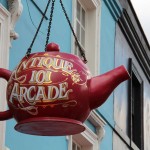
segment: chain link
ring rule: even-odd
[[[51,9],[49,22],[47,35],[45,47],[45,52],[46,50],[46,48],[49,41],[51,29],[53,17],[54,8],[55,2],[55,0],[52,0],[52,4]]]
[[[83,58],[83,60],[86,64],[87,63],[87,59],[86,58],[85,53],[80,44],[73,28],[70,21],[64,6],[62,2],[62,0],[60,0],[60,2],[63,12],[64,13],[68,23],[75,39],[76,43],[79,48],[80,53]],[[48,2],[45,10],[39,25],[36,32],[34,37],[29,48],[28,49],[26,53],[26,57],[29,57],[30,53],[31,53],[32,47],[34,43],[40,29],[42,24],[47,11],[50,4],[51,0],[48,1]],[[50,12],[50,16],[48,28],[47,37],[46,36],[45,50],[46,52],[46,48],[49,41],[51,29],[53,17],[54,10],[55,0],[52,0],[51,10]]]
[[[38,34],[42,24],[47,12],[48,8],[50,4],[51,0],[48,0],[48,2],[45,10],[42,17],[39,25],[33,39],[31,43],[29,48],[28,49],[26,53],[26,57],[28,58],[31,52],[32,48],[33,45]]]
[[[83,58],[85,63],[87,63],[87,61],[84,50],[82,48],[79,42],[74,30],[72,26],[68,16],[64,6],[62,2],[62,0],[60,0],[60,2],[61,6],[66,18],[68,23],[70,27],[74,37],[77,45],[79,48],[80,53]]]

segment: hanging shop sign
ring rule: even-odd
[[[7,90],[7,101],[9,110],[0,113],[0,120],[6,120],[14,117],[18,124],[15,127],[16,130],[23,133],[37,135],[70,135],[79,133],[85,130],[83,123],[89,115],[90,111],[102,105],[117,85],[129,78],[129,74],[123,66],[121,66],[111,71],[99,76],[91,78],[91,75],[87,67],[79,57],[74,55],[65,53],[59,52],[59,45],[52,43],[47,46],[47,51],[30,54],[30,57],[24,57],[16,68],[13,72],[5,69],[0,68],[0,77],[5,79],[8,81]]]
[[[47,35],[45,47],[45,52],[31,53],[32,48],[45,16],[51,1],[49,0],[34,37],[29,48],[28,49],[25,57],[21,61],[13,72],[2,68],[0,68],[0,78],[6,79],[8,82],[6,96],[7,94],[7,98],[8,110],[0,113],[0,121],[5,120],[13,118],[17,121],[17,125],[15,127],[16,130],[23,133],[35,135],[52,136],[71,135],[79,133],[85,130],[83,123],[87,118],[92,110],[102,105],[106,100],[113,90],[122,82],[129,79],[129,75],[126,69],[122,66],[119,67],[111,71],[99,76],[91,78],[91,75],[86,65],[87,60],[81,46],[75,33],[72,26],[63,4],[61,0],[60,1],[61,6],[75,39],[77,45],[81,55],[82,59],[77,56],[71,54],[63,53],[59,52],[59,45],[54,43],[48,44],[49,40],[51,27],[53,16],[55,0],[52,1],[50,16]]]

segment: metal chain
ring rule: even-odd
[[[52,4],[51,9],[49,22],[47,35],[45,47],[45,52],[46,50],[46,48],[49,41],[51,29],[52,22],[54,9],[55,1],[56,0],[52,0]]]
[[[64,6],[62,2],[62,0],[60,0],[60,2],[61,6],[66,18],[69,25],[71,29],[76,42],[79,48],[80,53],[83,58],[85,63],[87,63],[87,61],[84,50],[82,48],[79,42],[74,30],[72,26],[68,16]]]
[[[46,8],[44,12],[39,25],[33,39],[31,43],[29,48],[28,49],[26,53],[26,57],[28,58],[31,52],[32,48],[33,45],[38,34],[44,19],[46,14],[51,1],[52,0],[49,0],[47,4]]]
[[[79,48],[79,50],[81,54],[81,55],[83,58],[85,63],[87,63],[87,59],[86,58],[85,53],[81,46],[75,33],[70,21],[64,6],[62,2],[62,0],[60,0],[60,2],[61,6],[66,18],[72,32],[76,42]],[[48,1],[48,2],[45,10],[39,25],[36,32],[34,37],[29,48],[28,49],[26,53],[26,57],[29,57],[30,53],[31,53],[32,47],[34,43],[40,29],[42,24],[47,11],[50,4],[51,0]],[[54,9],[55,1],[56,0],[52,0],[52,4],[51,9],[49,22],[47,35],[45,47],[45,52],[46,50],[46,48],[49,41],[51,29],[52,22]]]

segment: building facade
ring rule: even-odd
[[[112,150],[128,150],[132,149],[137,150],[150,150],[150,145],[149,141],[150,135],[150,95],[148,91],[150,87],[150,47],[131,3],[130,0],[118,0],[114,1],[110,0],[63,0],[67,13],[82,48],[85,52],[88,62],[87,64],[93,76],[102,74],[123,64],[128,70],[131,76],[131,79],[119,85],[102,106],[92,111],[89,117],[85,122],[86,130],[80,134],[71,136],[49,137],[27,135],[18,132],[13,129],[16,124],[16,120],[12,119],[5,122],[0,121],[0,150],[26,150],[30,149],[43,150]],[[7,68],[12,71],[26,54],[26,52],[30,45],[40,22],[47,3],[47,1],[34,0],[27,0],[23,1],[19,0],[12,0],[11,2],[6,0],[0,0],[0,68]],[[49,42],[55,42],[59,44],[62,52],[72,53],[80,56],[78,48],[60,4],[58,0],[56,0],[52,23],[50,38]],[[47,33],[48,21],[50,14],[50,8],[49,8],[34,44],[32,48],[32,52],[37,52],[44,51]],[[6,82],[0,79],[0,98],[0,111],[7,110],[7,105],[5,96],[6,86]]]

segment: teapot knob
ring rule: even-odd
[[[58,44],[54,43],[49,43],[48,45],[47,43],[46,50],[46,51],[50,52],[54,51],[59,52],[60,50],[60,48]]]

